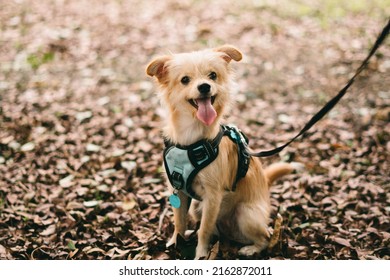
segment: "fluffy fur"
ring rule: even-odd
[[[259,158],[251,158],[249,169],[246,176],[240,180],[235,191],[231,191],[237,168],[237,146],[225,136],[220,143],[219,154],[215,161],[198,173],[193,182],[193,189],[203,201],[192,201],[189,213],[195,221],[200,221],[196,254],[197,259],[207,256],[210,239],[213,234],[217,232],[246,245],[238,253],[249,256],[259,252],[267,246],[269,238],[269,233],[267,229],[270,214],[269,185],[279,177],[289,173],[294,169],[291,164],[283,163],[274,164],[264,170]],[[148,75],[156,77],[160,87],[162,103],[168,112],[168,116],[163,131],[165,136],[174,143],[185,145],[191,144],[201,139],[213,139],[218,133],[223,116],[228,112],[231,105],[230,89],[232,80],[230,66],[231,60],[239,61],[243,58],[241,52],[233,46],[226,45],[218,48],[188,53],[184,53],[158,57],[151,61],[146,70]],[[183,193],[178,193],[182,203],[180,209],[174,209],[175,232],[167,245],[175,244],[178,233],[183,236],[187,227],[187,199]]]

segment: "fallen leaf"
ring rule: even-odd
[[[101,201],[93,200],[91,201],[85,201],[84,200],[83,205],[88,208],[97,206],[98,205],[102,202]]]
[[[45,230],[40,233],[41,236],[48,236],[54,234],[56,231],[56,225],[54,224],[50,225],[45,229]]]
[[[28,152],[34,150],[35,148],[35,144],[33,142],[29,142],[25,144],[20,147],[20,150],[24,152]]]
[[[137,166],[136,162],[132,161],[122,161],[121,164],[121,166],[129,172],[130,172],[136,168]]]
[[[343,238],[337,237],[335,237],[333,238],[334,242],[335,242],[340,245],[348,247],[352,247],[349,241]]]
[[[99,152],[101,149],[101,147],[97,145],[93,144],[89,143],[91,144],[87,144],[86,149],[89,152]]]
[[[83,112],[78,112],[76,115],[76,119],[81,122],[87,119],[90,119],[93,115],[92,111],[85,111]]]
[[[68,176],[64,178],[59,181],[59,185],[64,188],[68,188],[72,186],[75,183],[73,182],[74,176],[72,175],[68,175]]]

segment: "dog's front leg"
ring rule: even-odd
[[[174,244],[176,244],[177,239],[177,235],[180,234],[183,238],[187,227],[187,222],[188,202],[188,197],[184,194],[182,192],[178,192],[178,194],[177,194],[180,199],[181,204],[179,208],[173,208],[174,218],[174,227],[175,227],[173,235],[169,241],[167,242],[166,246],[169,247]]]
[[[196,254],[195,259],[199,259],[205,257],[207,257],[208,253],[208,249],[210,241],[211,236],[216,230],[216,224],[219,213],[221,203],[222,199],[222,195],[218,194],[211,195],[207,195],[202,203],[203,203],[202,211],[202,215],[200,227],[198,233],[198,244],[196,250]]]

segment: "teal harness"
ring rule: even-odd
[[[213,140],[203,139],[193,144],[186,146],[176,145],[169,141],[165,141],[164,160],[165,169],[169,180],[173,188],[177,191],[181,191],[189,197],[198,200],[202,199],[193,191],[192,184],[195,177],[200,171],[211,163],[217,158],[219,151],[219,145],[223,137],[226,136],[237,145],[238,157],[238,166],[235,181],[233,184],[232,189],[234,191],[239,180],[245,176],[249,167],[250,157],[247,146],[248,145],[248,141],[246,137],[239,129],[234,126],[230,126],[222,125],[218,134]]]

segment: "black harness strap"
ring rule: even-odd
[[[250,161],[250,157],[248,147],[248,139],[244,133],[234,126],[222,126],[224,129],[224,135],[227,135],[232,142],[236,144],[237,148],[237,160],[238,158],[237,166],[237,170],[235,180],[232,186],[232,191],[235,191],[237,184],[240,179],[245,177],[247,172],[249,168]]]
[[[298,138],[306,132],[334,107],[345,94],[349,88],[354,82],[356,77],[365,69],[369,61],[386,38],[389,33],[390,29],[390,18],[388,22],[384,28],[381,33],[378,37],[374,45],[366,58],[362,63],[353,76],[339,93],[329,101],[325,105],[322,109],[315,114],[298,134],[285,144],[270,150],[263,151],[255,153],[250,153],[251,156],[260,157],[265,157],[272,156],[280,152]]]

